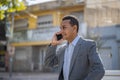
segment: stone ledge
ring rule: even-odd
[[[105,72],[105,76],[120,76],[120,70],[106,70]]]

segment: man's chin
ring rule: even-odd
[[[63,37],[63,40],[67,40],[67,38],[65,37]]]

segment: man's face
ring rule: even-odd
[[[63,36],[64,41],[65,40],[70,40],[73,36],[76,31],[75,29],[76,27],[75,26],[71,26],[70,21],[71,20],[65,20],[63,21],[62,21],[60,29],[61,29],[61,32]]]

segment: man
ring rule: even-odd
[[[104,75],[104,69],[100,59],[97,52],[96,51],[96,45],[94,41],[90,40],[85,40],[81,38],[78,34],[79,27],[79,23],[77,19],[73,16],[70,15],[63,17],[62,22],[60,28],[61,30],[59,32],[55,33],[52,39],[51,45],[48,48],[45,63],[46,61],[46,65],[50,65],[51,66],[58,61],[59,63],[59,69],[60,73],[59,74],[59,79],[57,80],[101,80]],[[57,49],[57,54],[56,52],[56,48],[58,44],[62,43],[63,40],[67,40],[67,44],[64,46],[62,46],[58,51]],[[56,35],[60,35],[58,34],[62,34],[62,39],[58,40]]]

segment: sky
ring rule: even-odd
[[[28,1],[28,5],[32,5],[40,3],[42,3],[50,1],[56,1],[54,0],[26,0],[27,3]]]

